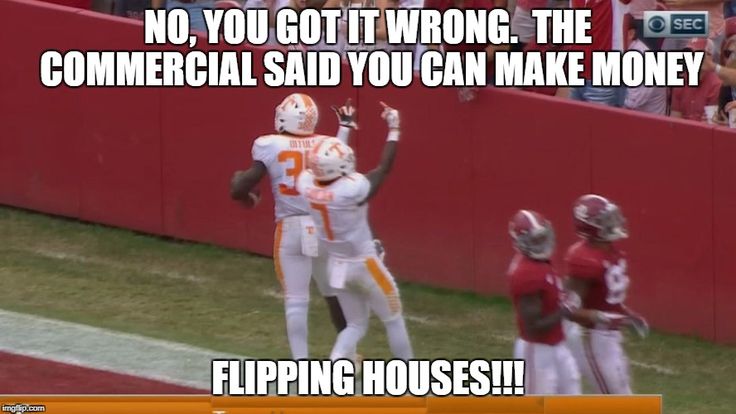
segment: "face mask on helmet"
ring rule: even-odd
[[[293,94],[285,98],[280,105],[277,106],[275,113],[275,128],[277,132],[282,133],[286,132],[296,135],[312,135],[316,127],[319,117],[318,109],[315,103],[308,95],[300,94]]]
[[[618,206],[611,204],[607,211],[601,216],[598,233],[600,238],[605,241],[614,241],[627,238],[628,234],[627,224],[625,219]]]
[[[523,254],[533,259],[540,260],[548,260],[553,254],[555,246],[555,235],[553,229],[547,223],[543,228],[534,232],[530,232],[518,235],[514,239],[516,248]]]

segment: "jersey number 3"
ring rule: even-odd
[[[298,196],[299,194],[295,187],[297,178],[304,168],[304,160],[305,154],[298,151],[283,151],[278,154],[278,161],[281,163],[292,162],[292,168],[286,168],[285,173],[287,177],[291,177],[293,181],[293,185],[291,186],[283,183],[279,184],[279,190],[282,195]]]

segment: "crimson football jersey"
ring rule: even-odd
[[[508,273],[511,295],[517,317],[517,325],[520,337],[526,341],[554,345],[564,340],[562,325],[559,321],[554,327],[540,336],[533,336],[526,332],[519,307],[519,301],[522,296],[534,294],[541,294],[542,302],[542,316],[550,315],[559,309],[561,282],[557,273],[549,262],[533,260],[518,253],[512,260]]]
[[[570,246],[565,257],[568,276],[590,280],[591,284],[586,297],[581,304],[584,308],[616,313],[625,314],[623,304],[625,300],[629,283],[627,272],[627,263],[624,254],[613,245],[609,251],[593,247],[588,241],[582,240]]]

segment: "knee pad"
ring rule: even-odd
[[[286,312],[289,313],[295,311],[307,311],[309,304],[309,299],[301,296],[295,297],[289,297],[287,296],[284,301]]]
[[[367,321],[363,321],[356,323],[348,323],[345,329],[350,329],[360,336],[361,337],[365,336],[368,330],[369,325],[369,321],[365,320]]]

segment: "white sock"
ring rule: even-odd
[[[403,317],[399,316],[399,317],[384,322],[391,351],[395,358],[406,360],[412,359],[414,354],[413,353],[412,347]]]
[[[288,341],[291,349],[292,357],[295,360],[308,358],[308,307],[309,301],[302,299],[289,299],[287,298],[285,302],[286,324]]]

